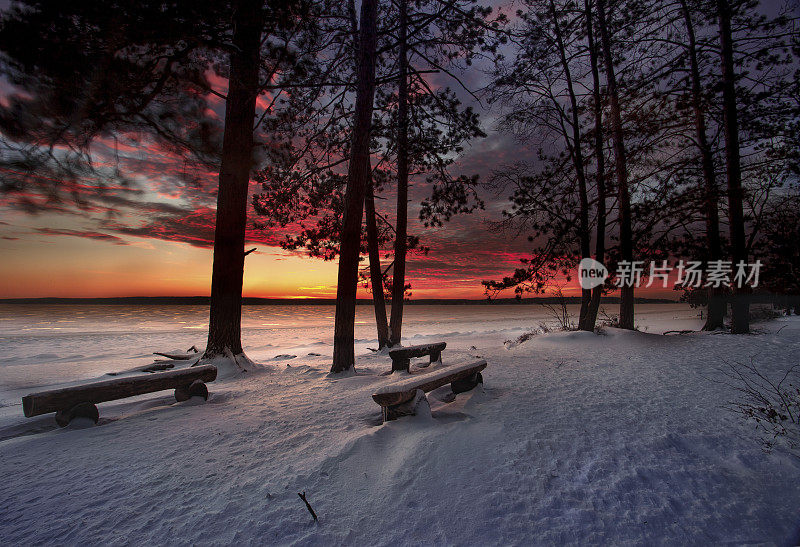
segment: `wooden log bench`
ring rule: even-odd
[[[437,343],[427,344],[395,348],[389,350],[389,354],[392,360],[392,372],[399,371],[409,372],[410,360],[413,357],[421,357],[426,355],[430,355],[430,359],[429,364],[436,362],[441,362],[441,353],[446,347],[446,342],[441,342]]]
[[[418,404],[428,404],[424,394],[449,383],[454,394],[469,391],[484,381],[480,372],[487,367],[487,362],[483,359],[469,363],[449,366],[433,372],[414,375],[410,378],[380,388],[372,396],[373,400],[382,407],[384,422],[406,415],[415,414]]]
[[[208,390],[205,383],[215,380],[217,376],[217,368],[211,364],[191,368],[103,381],[30,394],[22,398],[23,410],[27,418],[52,412],[56,412],[55,419],[59,426],[64,427],[75,417],[85,417],[93,419],[96,424],[100,414],[95,404],[168,389],[175,389],[174,395],[177,401],[184,401],[196,395],[208,399]]]

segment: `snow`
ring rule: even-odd
[[[716,366],[752,358],[769,374],[784,371],[800,355],[800,319],[793,317],[757,325],[760,333],[748,336],[700,333],[667,337],[650,333],[698,327],[700,322],[688,309],[666,308],[641,314],[643,333],[606,329],[605,334],[553,332],[505,346],[539,323],[496,311],[464,317],[468,310],[449,310],[453,317],[411,327],[406,343],[447,341],[443,365],[486,358],[483,387],[451,398],[447,386],[428,393],[432,413],[384,423],[370,394],[396,381],[388,357],[365,350],[375,342],[365,330],[354,375],[328,375],[332,349],[305,330],[303,342],[277,338],[245,344],[248,356],[262,366],[209,383],[209,401],[176,403],[169,391],[99,405],[100,425],[56,428],[51,415],[23,419],[18,397],[25,389],[20,360],[1,370],[0,431],[0,544],[185,544],[402,545],[415,544],[514,545],[578,543],[642,544],[797,543],[800,537],[800,460],[779,450],[764,454],[754,437],[753,427],[721,408],[736,392],[719,381]],[[138,343],[95,350],[139,365],[151,350],[190,346],[156,331],[136,333]],[[64,354],[53,338],[28,349],[28,355]],[[297,492],[305,492],[320,521],[315,524]],[[294,360],[274,360],[278,355],[299,355]],[[10,353],[22,351],[9,343]]]

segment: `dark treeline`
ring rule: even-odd
[[[380,348],[402,343],[403,303],[412,293],[405,267],[411,255],[430,251],[408,220],[412,185],[428,196],[416,204],[422,226],[441,226],[455,216],[483,208],[487,187],[510,196],[511,205],[494,228],[529,237],[531,253],[510,277],[483,283],[490,298],[506,290],[540,293],[569,274],[581,259],[592,257],[614,269],[637,260],[646,266],[681,259],[737,264],[762,260],[761,285],[773,293],[796,294],[798,285],[798,175],[800,91],[797,60],[800,53],[796,11],[747,0],[524,0],[513,18],[471,0],[333,0],[186,2],[182,0],[43,3],[28,0],[15,3],[0,20],[2,75],[14,88],[1,108],[3,191],[24,207],[32,193],[53,197],[72,194],[86,180],[131,183],[126,174],[93,156],[97,143],[155,144],[218,176],[218,183],[207,358],[241,355],[241,308],[248,205],[254,207],[256,228],[283,233],[282,247],[339,263],[332,372],[353,368],[356,294],[360,283],[371,291]],[[456,160],[468,142],[496,130],[512,132],[533,155],[487,173],[458,173]],[[732,302],[732,332],[748,332],[750,290],[683,285],[684,299],[708,306],[708,329],[722,328],[728,302]],[[604,286],[581,291],[579,329],[593,330],[604,294],[614,291],[613,278]],[[635,286],[623,285],[619,294],[619,327],[634,328]],[[500,125],[488,129],[468,102],[486,100],[496,106]],[[209,114],[212,100],[225,101],[224,120]],[[489,84],[474,90],[469,71],[480,71]],[[213,77],[228,81],[226,91],[213,88]],[[249,195],[250,181],[260,183],[258,194]]]
[[[411,252],[425,254],[429,250],[419,236],[408,231],[409,188],[413,182],[427,186],[432,198],[421,203],[421,220],[427,225],[441,225],[456,214],[467,213],[484,206],[476,191],[478,175],[453,175],[453,158],[471,138],[484,136],[477,114],[462,102],[450,87],[432,85],[432,76],[471,94],[459,77],[476,58],[490,56],[497,46],[495,35],[506,20],[470,0],[401,2],[361,2],[362,18],[356,18],[354,2],[343,4],[339,13],[329,13],[329,21],[346,39],[341,58],[352,60],[336,73],[340,81],[319,97],[313,121],[258,176],[263,191],[254,198],[262,226],[289,231],[282,245],[287,249],[304,249],[310,256],[339,261],[334,362],[335,372],[351,368],[353,360],[354,301],[359,281],[373,293],[379,348],[401,343],[404,300],[411,295],[411,284],[406,281],[406,263]],[[375,26],[364,27],[364,9],[377,10]],[[387,201],[389,191],[395,193],[392,207],[376,207],[377,201]],[[369,264],[359,269],[359,257],[367,255]],[[385,300],[392,300],[391,317],[387,316]],[[371,94],[372,100],[359,102],[364,94]],[[339,166],[347,162],[347,173]]]
[[[749,286],[739,289],[733,281],[739,265],[761,260],[760,287],[779,294],[796,294],[797,285],[788,273],[798,267],[798,114],[798,6],[730,0],[526,0],[510,33],[511,46],[498,58],[488,95],[501,106],[502,126],[539,152],[538,156],[497,168],[489,180],[495,188],[511,192],[511,205],[498,227],[530,233],[534,251],[510,277],[484,283],[489,296],[513,288],[519,294],[538,293],[572,271],[583,257],[605,261],[612,273],[621,265],[641,262],[644,280],[652,267],[669,267],[680,259],[699,262],[707,270],[719,262],[732,269],[730,286],[678,284],[685,300],[708,306],[706,329],[721,329],[728,301],[732,305],[731,331],[749,332]],[[601,288],[583,291],[578,328],[593,330]],[[623,284],[620,294],[619,327],[634,328],[634,284]],[[604,289],[615,289],[613,276]]]

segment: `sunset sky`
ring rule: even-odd
[[[58,191],[28,186],[0,196],[0,298],[27,297],[96,297],[121,296],[208,295],[210,291],[214,212],[218,174],[185,164],[178,156],[143,137],[97,142],[92,154],[97,160],[120,168],[134,183],[128,186],[91,179],[73,184],[50,180]],[[410,190],[409,233],[421,236],[421,243],[431,248],[429,256],[409,256],[408,275],[414,298],[483,298],[482,280],[497,280],[511,273],[531,247],[524,234],[500,233],[490,230],[489,222],[499,220],[508,202],[508,192],[497,194],[483,191],[487,210],[456,218],[441,228],[424,228],[418,220],[419,202],[429,194],[429,188],[417,181]],[[306,257],[300,252],[287,252],[278,247],[284,233],[248,228],[248,245],[259,249],[246,258],[243,295],[259,297],[335,297],[337,264]],[[473,141],[458,160],[454,175],[479,173],[483,180],[504,163],[536,156],[534,151],[518,145],[512,136],[495,131],[497,113],[462,91],[462,100],[480,113],[488,137]],[[484,73],[477,68],[464,76],[464,81],[478,89],[483,86]],[[391,188],[377,204],[389,217],[395,204]],[[210,116],[224,117],[224,102],[212,95]],[[641,295],[675,297],[672,290],[646,290]],[[0,101],[14,91],[8,83],[0,82]],[[578,295],[577,280],[564,287],[567,295]],[[225,80],[211,78],[218,90],[225,92]],[[453,85],[446,81],[436,82],[433,76],[433,85]],[[5,177],[14,179],[14,172],[5,172]],[[250,223],[256,219],[251,206]],[[260,189],[252,182],[251,193]]]
[[[0,279],[0,297],[73,296],[208,295],[210,283],[216,177],[210,174],[194,187],[187,184],[178,176],[170,177],[171,158],[147,148],[125,151],[129,163],[139,163],[140,188],[113,188],[98,192],[87,185],[76,192],[88,202],[82,209],[68,193],[55,202],[37,194],[4,196],[0,226]],[[442,228],[426,229],[417,221],[417,207],[411,207],[410,221],[413,231],[432,249],[428,256],[412,256],[409,266],[413,297],[482,298],[481,279],[496,279],[512,271],[528,243],[487,230],[486,220],[497,218],[504,199],[495,198],[487,203],[487,210],[456,219]],[[334,297],[336,288],[336,263],[306,257],[300,252],[286,252],[277,245],[282,233],[249,229],[247,242],[259,250],[246,258],[244,295],[266,297]],[[499,158],[505,150],[492,150],[492,136],[475,145],[467,159],[474,165],[488,156]]]
[[[182,295],[208,295],[210,288],[214,213],[213,208],[215,176],[196,187],[182,186],[169,191],[171,183],[153,158],[160,154],[144,149],[128,153],[152,169],[150,177],[143,176],[142,189],[110,189],[99,193],[89,188],[83,189],[92,204],[81,209],[69,195],[55,202],[31,195],[25,211],[17,198],[4,197],[0,225],[0,297],[80,297]],[[413,298],[482,298],[481,279],[497,279],[512,272],[529,246],[524,237],[490,231],[486,221],[499,218],[499,212],[505,205],[505,198],[487,195],[487,210],[459,218],[439,229],[425,229],[417,220],[416,206],[411,208],[410,221],[413,230],[431,250],[428,256],[412,256],[409,267]],[[248,242],[259,249],[246,258],[244,295],[262,297],[335,297],[337,264],[303,256],[300,252],[286,252],[277,245],[282,233],[249,230]],[[489,169],[486,160],[503,158],[513,146],[495,135],[475,144],[463,161],[474,169]],[[673,297],[674,292],[647,290],[646,295]],[[564,292],[577,295],[577,283],[572,281]]]

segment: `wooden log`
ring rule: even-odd
[[[446,342],[419,345],[390,349],[389,354],[392,361],[392,371],[408,371],[410,366],[410,358],[415,357],[421,357],[426,355],[430,355],[430,359],[429,364],[440,361],[441,359],[441,353],[446,347]]]
[[[206,401],[208,398],[208,390],[206,384],[200,380],[196,380],[188,386],[182,386],[175,389],[174,396],[178,402],[182,402],[188,400],[192,397],[196,396],[203,397]]]
[[[194,352],[153,352],[153,354],[159,356],[164,357],[171,360],[189,360],[198,357],[198,352],[196,351]]]
[[[148,365],[144,365],[121,371],[105,373],[108,376],[115,376],[139,372],[157,372],[174,368],[174,361],[156,361],[153,363]]]
[[[116,376],[140,372],[148,372],[148,373],[161,371],[175,368],[176,360],[154,360],[152,364],[138,366],[133,368],[120,371],[106,373],[107,376]],[[192,366],[194,366],[199,362],[201,355],[197,354],[194,354]]]
[[[418,389],[427,392],[452,382],[471,377],[487,367],[487,363],[484,359],[470,363],[452,366],[440,369],[432,373],[417,375],[397,383],[382,387],[372,395],[374,401],[383,407],[397,405],[412,400]]]
[[[208,389],[206,385],[203,381],[199,380],[195,380],[189,387],[189,392],[192,397],[196,396],[200,396],[207,400],[208,398]]]
[[[151,365],[141,368],[141,371],[150,373],[162,371],[174,368],[174,363],[162,363],[156,362]]]
[[[192,397],[189,393],[188,386],[178,386],[174,391],[174,396],[177,402],[183,402],[188,400]]]
[[[65,427],[74,419],[80,417],[91,418],[96,425],[99,419],[99,411],[96,405],[86,402],[80,403],[67,410],[60,410],[56,412],[55,419],[57,423],[60,427]]]
[[[197,367],[110,380],[30,394],[22,398],[24,416],[29,417],[59,411],[65,411],[81,403],[90,403],[94,404],[189,385],[196,380],[207,382],[216,380],[217,370],[212,364]]]
[[[480,372],[477,372],[472,375],[462,379],[451,381],[451,388],[454,394],[463,393],[473,389],[484,381]]]
[[[415,415],[423,411],[430,415],[430,405],[423,391],[418,389],[411,400],[395,405],[382,407],[383,419],[384,422],[394,420],[404,416]]]
[[[419,345],[396,348],[390,349],[389,353],[391,357],[397,356],[400,357],[419,357],[431,354],[432,353],[441,353],[446,347],[446,342]]]

